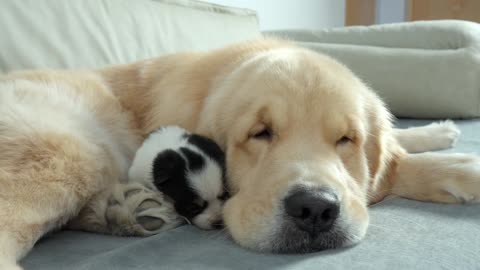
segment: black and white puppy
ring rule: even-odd
[[[165,126],[151,133],[145,140],[142,145],[137,151],[129,172],[129,182],[138,182],[150,187],[153,182],[154,187],[168,197],[172,202],[177,213],[198,227],[204,229],[214,229],[222,226],[222,210],[224,202],[228,196],[225,187],[225,157],[223,152],[214,141],[206,137],[190,133],[184,129],[176,126]]]

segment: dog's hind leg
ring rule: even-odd
[[[4,135],[0,139],[0,212],[0,269],[20,269],[16,264],[33,246],[38,239],[48,232],[62,226],[71,218],[77,214],[96,192],[105,188],[115,176],[114,170],[109,164],[108,156],[103,149],[73,135],[48,132],[35,132],[35,134],[13,136],[8,138]]]
[[[397,166],[393,176],[393,185],[391,193],[411,199],[425,201],[448,203],[457,203],[480,202],[480,157],[475,155],[467,154],[420,153],[422,154],[409,154],[397,161]]]
[[[460,135],[460,131],[456,126],[453,121],[447,120],[449,121],[437,122],[425,126],[413,127],[405,129],[394,129],[394,135],[398,142],[410,153],[416,153],[423,152],[446,149],[454,146]]]

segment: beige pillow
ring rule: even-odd
[[[331,55],[347,65],[379,94],[386,102],[394,114],[402,117],[425,118],[463,118],[480,117],[480,24],[463,21],[445,20],[447,21],[423,21],[408,23],[400,23],[365,27],[361,26],[319,30],[278,31],[270,34],[279,35],[296,41],[303,46]]]

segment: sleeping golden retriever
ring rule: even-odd
[[[390,114],[380,99],[343,65],[328,57],[278,40],[260,39],[205,53],[188,53],[169,55],[155,59],[92,71],[33,71],[14,73],[2,76],[0,85],[0,269],[18,269],[17,261],[29,251],[37,240],[47,232],[65,225],[75,229],[122,235],[150,235],[177,225],[178,221],[169,204],[158,194],[146,188],[126,183],[126,173],[134,153],[145,135],[162,125],[177,125],[212,138],[226,150],[228,183],[233,196],[224,207],[224,220],[227,230],[238,244],[249,249],[276,252],[308,252],[351,245],[360,241],[365,235],[369,222],[367,206],[393,194],[417,200],[451,203],[478,201],[480,194],[480,165],[478,157],[465,154],[409,153],[450,147],[459,133],[451,122],[404,130],[393,129]]]

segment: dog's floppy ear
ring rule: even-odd
[[[158,154],[154,160],[153,165],[153,170],[152,168],[154,183],[156,185],[160,185],[170,179],[180,177],[185,173],[186,163],[179,153],[169,149],[162,152]]]
[[[391,187],[388,181],[388,172],[392,169],[394,158],[398,145],[393,137],[391,119],[391,115],[381,100],[373,93],[368,98],[367,107],[368,123],[369,123],[367,140],[365,146],[365,151],[368,162],[370,180],[368,184],[369,186],[369,203],[374,203],[382,199],[387,195]]]

